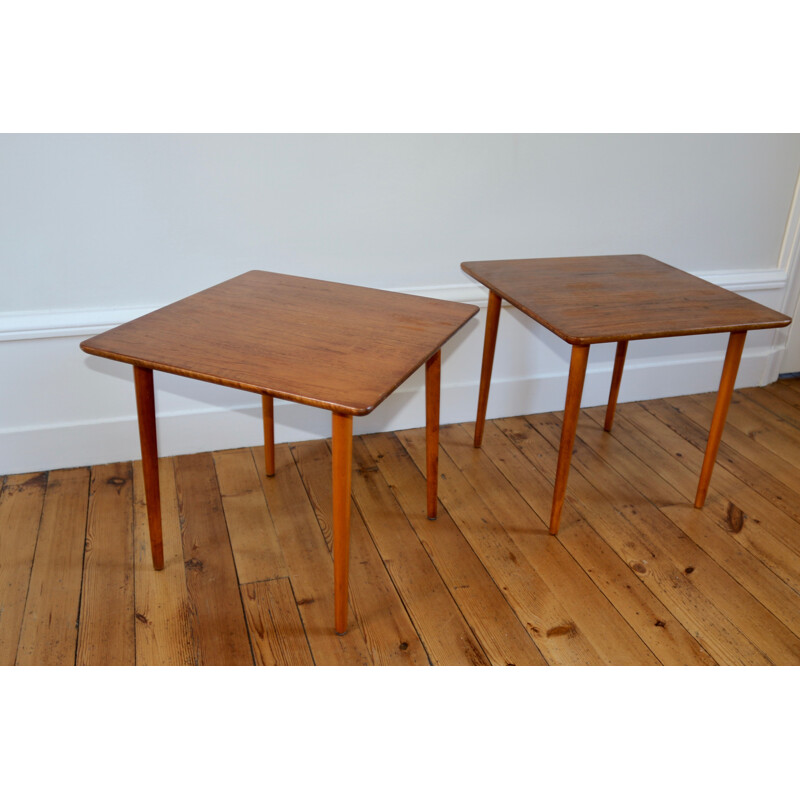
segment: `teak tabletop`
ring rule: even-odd
[[[81,348],[88,353],[137,365],[354,415],[368,414],[433,354],[476,312],[478,307],[404,294],[262,271],[250,271],[82,342]]]
[[[502,299],[506,301],[572,345],[571,359],[549,530],[557,533],[564,499],[590,344],[618,342],[604,427],[610,432],[628,345],[630,340],[714,333],[730,333],[729,341],[695,502],[697,509],[704,504],[746,336],[748,330],[781,327],[790,324],[792,318],[645,255],[604,256],[464,262],[462,270],[490,289],[474,444],[481,446]]]
[[[462,264],[463,271],[569,343],[581,345],[683,335],[740,331],[789,325],[790,318],[709,282],[644,255],[607,256],[468,262]]]
[[[133,365],[152,555],[156,570],[163,566],[153,371],[162,371],[258,393],[262,396],[266,474],[275,474],[273,397],[331,410],[332,416],[334,584],[335,630],[341,634],[346,631],[352,453],[352,416],[368,414],[422,364],[426,365],[427,517],[435,519],[437,511],[438,442],[441,348],[478,310],[476,306],[269,272],[250,271],[80,343],[84,352]]]

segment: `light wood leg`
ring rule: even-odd
[[[438,474],[440,400],[441,351],[439,350],[426,362],[426,464],[427,486],[427,518],[434,521],[437,516]]]
[[[338,635],[344,634],[347,629],[348,603],[348,583],[351,503],[352,437],[352,416],[332,412],[332,456],[333,522],[334,587],[335,629]]]
[[[617,342],[616,353],[607,408],[604,425],[604,431],[611,432],[620,386],[627,350],[628,344],[627,340]]]
[[[746,337],[746,331],[731,333],[728,344],[715,406],[711,423],[694,506],[700,509],[704,504],[709,486],[711,475],[714,467],[731,398]]]
[[[481,446],[488,402],[489,389],[491,378],[502,299],[498,295],[490,290],[487,313],[478,404],[474,435],[474,446],[477,448]]]
[[[273,396],[264,394],[262,398],[264,441],[265,473],[268,477],[274,476],[275,472],[274,443],[274,427]]]
[[[569,375],[558,458],[549,529],[552,534],[557,534],[564,500],[573,447],[574,443],[589,352],[589,345],[573,345],[572,350]]]
[[[142,459],[142,464],[151,548],[151,554],[153,565],[156,570],[161,570],[164,566],[160,496],[153,374],[151,369],[133,366]]]

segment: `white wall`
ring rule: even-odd
[[[786,351],[782,360],[780,368],[781,373],[796,375],[800,372],[800,325],[793,325],[790,328],[786,344]],[[800,317],[800,298],[799,296],[792,312],[789,312],[793,319]]]
[[[800,318],[800,175],[798,180],[781,251],[779,258],[779,266],[787,275],[787,283],[783,300],[783,311],[794,319]],[[800,323],[791,325],[777,332],[774,341],[776,347],[783,350],[778,371],[783,374],[800,374]]]
[[[260,268],[479,303],[486,294],[459,270],[461,260],[642,252],[713,280],[784,311],[789,268],[779,260],[800,162],[800,135],[315,135],[0,135],[0,376],[0,474],[139,457],[130,368],[82,354],[77,343],[92,333],[249,269]],[[249,444],[259,441],[258,397],[171,376],[156,376],[162,455]],[[561,341],[510,310],[503,317],[489,413],[499,415],[557,408],[563,403],[568,350]],[[724,337],[632,343],[621,395],[622,400],[715,389]],[[482,339],[482,314],[444,352],[442,422],[473,419]],[[373,414],[356,422],[357,431],[423,425],[421,384],[417,376]],[[738,385],[752,385],[774,379],[784,343],[768,332],[749,336]],[[328,415],[315,409],[277,404],[278,439],[287,440],[329,435]],[[586,405],[604,401],[614,346],[593,349],[585,395]]]

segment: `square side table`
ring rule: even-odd
[[[572,345],[570,367],[549,527],[551,533],[557,533],[565,494],[590,345],[615,341],[617,345],[604,429],[611,430],[628,344],[630,340],[676,336],[728,332],[729,340],[694,505],[700,509],[704,503],[722,434],[747,331],[787,326],[792,319],[762,305],[642,254],[606,256],[465,262],[461,269],[490,290],[474,442],[476,448],[481,446],[502,300],[506,301]]]
[[[88,353],[133,365],[153,567],[163,569],[163,562],[153,372],[161,371],[254,392],[262,396],[266,474],[274,475],[274,428],[273,401],[276,397],[329,410],[332,417],[333,532],[335,631],[344,634],[347,624],[353,416],[367,415],[424,363],[426,372],[427,514],[432,520],[436,518],[441,348],[478,310],[477,306],[268,272],[250,271],[82,342],[80,347]]]

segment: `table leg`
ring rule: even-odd
[[[607,408],[604,425],[604,430],[610,432],[612,428],[613,422],[619,391],[626,355],[628,344],[627,340],[617,342],[616,353]]]
[[[440,400],[441,349],[426,362],[426,465],[427,487],[427,518],[434,521],[437,516],[438,474]]]
[[[716,459],[741,357],[746,336],[746,331],[731,332],[729,340],[716,401],[711,423],[694,506],[701,509],[706,499],[711,476]]]
[[[474,435],[474,444],[476,448],[481,446],[487,408],[489,390],[502,300],[495,292],[490,291],[487,312],[478,404]]]
[[[133,366],[142,459],[142,464],[153,567],[157,570],[163,569],[164,564],[163,551],[160,494],[154,392],[153,371],[148,368]]]
[[[348,603],[348,582],[350,531],[352,460],[352,416],[332,412],[332,456],[333,522],[334,590],[335,620],[335,629],[337,634],[345,634],[347,627]]]
[[[553,497],[549,529],[552,534],[557,534],[566,490],[567,481],[576,431],[589,352],[589,345],[574,345],[572,349],[568,382]]]
[[[264,439],[265,473],[268,477],[274,476],[275,472],[274,445],[274,429],[273,396],[264,394],[262,400]]]

